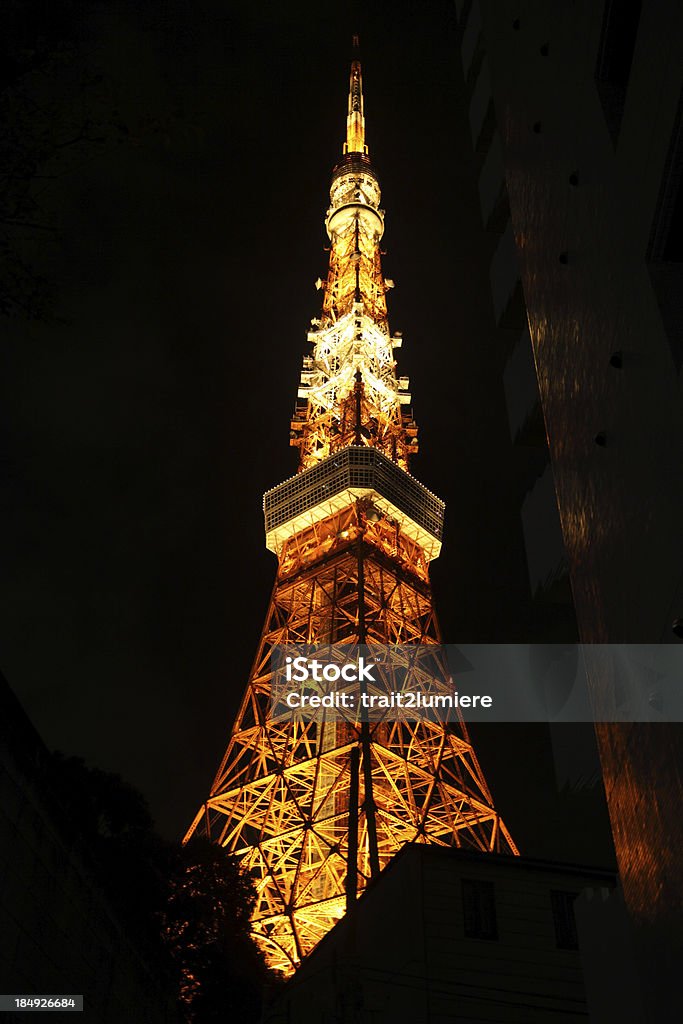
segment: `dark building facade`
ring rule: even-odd
[[[683,396],[681,392],[683,263],[681,223],[683,40],[683,8],[675,2],[552,3],[467,0],[456,4],[461,32],[461,58],[470,99],[470,118],[479,165],[483,225],[500,237],[490,269],[498,325],[514,323],[520,333],[505,370],[511,418],[516,428],[542,423],[551,461],[531,489],[522,511],[532,583],[551,586],[568,573],[581,641],[589,643],[679,643],[683,634]],[[598,725],[598,746],[626,907],[635,926],[636,958],[643,978],[644,1018],[659,1022],[680,1014],[680,996],[673,975],[683,940],[682,736],[679,725]],[[591,683],[595,706],[610,708],[619,700],[617,669],[608,660],[593,669]]]
[[[164,985],[164,979],[140,951],[107,902],[83,859],[60,825],[59,812],[45,791],[48,752],[4,679],[0,675],[0,990],[3,994],[30,995],[83,995],[84,1019],[103,1024],[119,1024],[123,1021],[175,1024],[180,1019]],[[25,1014],[7,1014],[6,1019],[25,1020]]]
[[[264,1024],[390,1021],[394,1024],[469,1024],[484,1022],[532,1024],[588,1019],[578,935],[573,907],[576,897],[587,890],[598,903],[607,896],[615,881],[609,872],[540,861],[415,844],[404,847],[349,913],[320,943],[264,1014]]]

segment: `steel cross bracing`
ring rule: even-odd
[[[327,222],[331,250],[321,318],[309,336],[314,352],[305,359],[291,439],[300,449],[300,470],[312,480],[298,489],[289,481],[267,494],[266,521],[279,569],[256,659],[216,778],[185,839],[197,831],[238,855],[254,879],[258,898],[251,924],[271,966],[289,974],[344,913],[346,905],[407,841],[516,854],[516,847],[494,806],[463,721],[322,721],[275,720],[269,716],[273,646],[292,644],[329,645],[330,650],[354,644],[412,645],[411,670],[425,687],[442,685],[447,678],[429,584],[428,562],[439,553],[441,503],[407,473],[409,456],[416,450],[416,428],[408,405],[407,380],[397,376],[393,354],[401,339],[389,335],[379,247],[383,226],[379,186],[365,147],[360,63],[352,64],[345,156],[334,171]],[[344,471],[342,460],[365,447],[375,448],[390,461],[369,468],[362,489],[332,480]]]

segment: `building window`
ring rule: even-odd
[[[596,82],[606,121],[614,145],[616,146],[622,118],[643,0],[606,0],[604,10],[602,29],[595,75]]]
[[[496,916],[494,883],[477,880],[462,879],[462,890],[464,921],[464,933],[466,937],[490,940],[498,939]]]
[[[573,905],[578,893],[562,891],[551,891],[551,902],[555,932],[556,944],[557,948],[574,950],[578,949],[578,940]]]

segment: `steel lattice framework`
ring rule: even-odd
[[[273,647],[294,644],[328,645],[330,651],[356,644],[411,645],[410,670],[427,688],[447,679],[428,578],[428,564],[440,551],[444,504],[408,473],[409,458],[417,449],[417,428],[412,417],[407,379],[397,376],[394,354],[402,339],[389,333],[380,249],[383,226],[379,184],[367,154],[360,62],[354,59],[351,69],[346,141],[342,159],[333,172],[326,226],[331,245],[321,318],[312,322],[290,438],[300,450],[300,472],[264,496],[267,544],[278,556],[279,568],[259,648],[225,754],[209,794],[186,836],[198,831],[240,857],[254,878],[258,895],[252,928],[272,967],[289,974],[343,914],[347,904],[407,841],[433,843],[514,854],[518,852],[493,803],[463,722],[274,720],[269,714]]]

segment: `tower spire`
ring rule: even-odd
[[[353,51],[354,55],[351,66],[349,89],[346,139],[343,150],[344,154],[367,154],[367,147],[365,143],[365,126],[361,63],[359,57],[359,35],[353,35]]]

